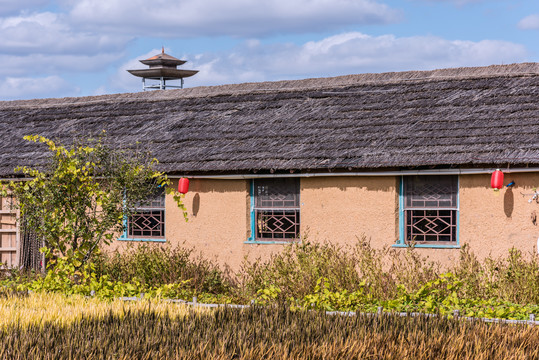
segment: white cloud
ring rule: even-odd
[[[124,50],[130,38],[123,36],[115,36],[77,31],[68,25],[64,16],[49,12],[43,12],[0,18],[0,64],[0,76],[23,77],[54,75],[79,72],[102,71],[112,63],[119,60],[124,54]]]
[[[539,14],[533,14],[528,16],[527,16],[520,20],[518,24],[519,28],[528,30],[529,29],[539,29]]]
[[[203,85],[214,85],[245,82],[332,76],[361,73],[412,70],[426,70],[450,67],[477,66],[524,61],[528,55],[524,46],[509,42],[493,40],[474,41],[448,40],[436,37],[397,37],[393,35],[371,36],[356,32],[351,32],[328,37],[321,40],[308,42],[300,46],[292,44],[265,44],[249,41],[227,53],[181,54],[180,58],[190,61],[181,68],[199,70],[198,74],[185,80],[188,87]],[[127,73],[125,69],[145,67],[136,60],[153,55],[157,49],[129,61],[123,65],[112,82],[117,91],[140,91],[140,80]]]
[[[0,0],[0,17],[8,15],[15,14],[22,12],[30,8],[34,9],[38,7],[42,6],[50,2],[50,0]]]
[[[0,77],[5,76],[12,76],[16,77],[23,76],[36,76],[46,74],[56,74],[80,72],[104,71],[104,69],[112,63],[121,59],[124,53],[104,53],[102,54],[88,55],[64,54],[46,54],[24,55],[8,55],[0,54]]]
[[[413,70],[423,70],[448,67],[488,65],[495,63],[508,63],[525,60],[527,53],[522,45],[502,41],[486,40],[477,42],[449,40],[435,37],[416,37],[400,38],[390,35],[373,37],[360,33],[354,32],[332,36],[319,41],[308,42],[301,46],[285,45],[265,47],[261,46],[255,49],[244,48],[230,56],[206,55],[194,61],[194,66],[205,67],[207,71],[195,76],[189,83],[200,84],[216,83],[213,79],[220,78],[222,82],[256,81],[305,77],[331,76],[356,73]],[[222,79],[226,75],[226,79]]]
[[[89,54],[94,55],[101,52],[114,52],[124,48],[130,38],[123,36],[110,36],[105,33],[99,34],[76,31],[67,24],[63,16],[49,12],[43,12],[0,19],[0,38],[4,39],[0,43],[0,52],[6,54],[30,54],[34,53],[49,54]]]
[[[152,1],[142,0],[83,0],[75,3],[70,15],[73,22],[86,28],[103,30],[140,36],[177,37],[212,36],[228,36],[249,37],[285,33],[301,33],[325,31],[351,25],[387,23],[397,21],[401,16],[400,12],[380,3],[376,0],[269,0],[263,1],[235,0],[199,0],[195,1],[179,0],[156,0]]]
[[[63,79],[57,76],[49,76],[40,78],[10,77],[3,79],[0,84],[0,96],[3,100],[16,99],[27,99],[47,97],[54,97],[64,95],[74,96],[78,91],[78,89],[67,82]]]

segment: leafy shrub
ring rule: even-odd
[[[313,243],[305,240],[301,243],[290,244],[264,262],[260,260],[244,262],[242,270],[233,280],[215,264],[200,257],[193,257],[193,250],[153,244],[129,245],[124,252],[101,253],[95,262],[79,267],[68,257],[50,258],[48,271],[45,275],[36,277],[15,271],[7,272],[0,281],[0,296],[28,290],[87,295],[93,293],[100,298],[135,296],[145,293],[146,297],[171,298],[189,300],[195,295],[200,302],[223,303],[249,303],[252,298],[259,304],[267,305],[287,303],[294,308],[329,310],[374,312],[380,305],[387,311],[424,312],[451,315],[455,309],[465,316],[528,319],[530,314],[539,314],[539,261],[536,255],[528,257],[516,250],[511,250],[506,258],[488,258],[481,262],[465,246],[461,249],[460,260],[454,267],[440,271],[441,267],[437,264],[429,262],[411,247],[405,251],[397,251],[391,248],[375,249],[363,238],[354,246],[342,247],[328,243]]]
[[[348,292],[347,290],[337,291],[330,290],[331,286],[326,278],[320,278],[317,282],[312,294],[308,294],[302,300],[295,302],[302,305],[303,308],[314,308],[327,311],[351,311],[356,310],[359,308],[364,308],[373,302],[373,297],[365,294],[363,287],[353,292]],[[363,281],[360,285],[364,286],[366,281]]]
[[[326,243],[312,243],[305,239],[304,241],[285,246],[282,252],[272,255],[268,261],[263,262],[259,259],[252,262],[245,260],[238,276],[242,282],[243,298],[253,298],[259,289],[268,288],[272,286],[280,289],[280,298],[286,299],[292,297],[302,298],[312,292],[319,278],[327,278],[335,289],[347,289],[351,291],[358,290],[362,279],[356,268],[357,262],[355,255],[334,244]]]
[[[442,273],[440,265],[433,262],[429,262],[427,258],[422,256],[417,252],[413,245],[404,249],[389,249],[386,254],[387,260],[390,265],[386,275],[390,277],[393,286],[391,290],[385,291],[383,298],[387,299],[396,297],[402,292],[402,288],[409,292],[416,292],[426,283],[436,279]]]
[[[193,256],[193,250],[180,247],[172,247],[168,244],[163,245],[153,244],[143,244],[136,246],[130,244],[121,253],[117,251],[111,253],[101,252],[95,261],[95,265],[97,276],[107,275],[112,280],[126,282],[136,279],[143,285],[147,287],[157,287],[167,284],[181,283],[197,292],[206,292],[215,294],[228,292],[230,284],[218,266],[205,258]]]
[[[510,249],[508,256],[504,258],[500,257],[498,258],[487,257],[482,263],[477,259],[475,255],[470,252],[468,246],[463,246],[460,256],[460,260],[453,270],[456,275],[463,283],[463,291],[462,296],[469,297],[478,297],[482,299],[487,299],[496,298],[511,302],[522,303],[539,304],[539,256],[536,254],[529,254],[526,258],[520,250]]]
[[[296,243],[286,246],[282,252],[275,254],[268,260],[264,262],[258,260],[251,262],[245,260],[239,276],[243,283],[243,290],[247,297],[254,295],[258,289],[265,288],[270,285],[275,286],[281,290],[281,298],[303,298],[314,291],[320,278],[324,278],[330,291],[347,291],[353,293],[360,290],[366,294],[381,299],[390,299],[398,295],[398,285],[404,285],[407,289],[416,290],[424,283],[437,277],[439,271],[435,264],[429,263],[410,248],[405,254],[388,248],[374,249],[364,236],[353,246],[342,247],[331,243],[321,243],[311,242],[305,239],[300,243]]]
[[[4,197],[10,192],[18,200],[10,204],[12,208],[20,211],[20,216],[24,218],[25,225],[38,238],[43,240],[45,246],[56,256],[68,256],[74,259],[71,263],[78,268],[88,261],[100,245],[112,243],[115,234],[124,231],[124,218],[134,213],[141,202],[145,202],[149,195],[153,194],[157,186],[169,185],[170,181],[165,174],[155,170],[157,162],[149,153],[140,151],[138,147],[127,150],[119,150],[108,146],[103,132],[99,139],[75,140],[72,146],[64,146],[39,135],[28,135],[23,138],[32,142],[45,144],[48,148],[48,155],[44,164],[38,168],[18,167],[15,171],[20,171],[29,179],[25,181],[11,181],[6,184],[0,184],[0,192]],[[186,214],[181,195],[171,187],[167,187],[166,192],[172,194],[179,208]]]

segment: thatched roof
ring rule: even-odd
[[[26,134],[38,134],[68,143],[76,136],[92,136],[104,129],[119,147],[139,142],[147,144],[161,163],[162,169],[170,173],[246,173],[254,171],[329,171],[426,167],[521,166],[539,165],[539,63],[521,64],[411,72],[353,75],[329,78],[257,83],[74,98],[0,102],[0,175],[8,176],[17,165],[30,165],[44,159],[43,147],[22,140]]]

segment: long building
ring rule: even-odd
[[[0,178],[15,178],[15,166],[38,166],[46,161],[42,147],[22,139],[24,135],[37,134],[69,144],[76,137],[92,137],[105,130],[113,146],[127,148],[138,142],[148,148],[159,161],[160,169],[176,181],[183,176],[191,180],[185,201],[190,217],[187,223],[171,198],[163,196],[162,202],[149,212],[141,213],[112,247],[121,247],[129,242],[163,242],[190,247],[237,270],[244,256],[264,257],[305,236],[312,241],[329,241],[342,245],[352,244],[364,236],[376,247],[405,248],[412,243],[421,253],[445,264],[456,260],[463,243],[479,256],[505,255],[512,246],[525,252],[537,251],[539,229],[537,225],[539,173],[539,63],[344,76],[340,77],[230,85],[73,98],[0,102]],[[23,251],[13,216],[5,207],[0,250],[4,264],[17,265]],[[505,173],[504,187],[497,193],[490,188],[491,175],[497,168]]]

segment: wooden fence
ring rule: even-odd
[[[13,198],[8,196],[8,197],[0,197],[0,258],[1,268],[10,268],[19,267],[20,261],[20,232],[18,224],[17,226],[18,211],[12,210],[11,205]]]

